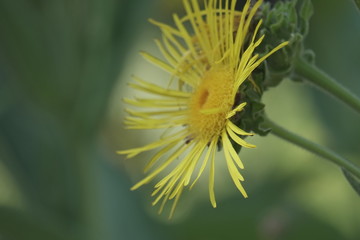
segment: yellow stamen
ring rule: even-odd
[[[234,101],[232,95],[234,79],[233,73],[229,68],[223,67],[214,67],[204,74],[204,76],[197,89],[190,100],[189,109],[190,107],[189,116],[189,127],[194,136],[209,142],[213,136],[219,136],[225,127],[227,114],[232,108]]]

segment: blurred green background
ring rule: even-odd
[[[231,182],[221,160],[217,161],[216,186],[218,208],[213,210],[209,202],[205,176],[193,190],[183,195],[173,220],[168,221],[166,214],[158,216],[150,204],[151,185],[132,193],[129,188],[143,176],[141,168],[150,156],[143,154],[136,159],[126,160],[115,151],[144,144],[152,139],[147,132],[123,130],[124,105],[120,98],[134,94],[125,86],[133,74],[151,81],[169,77],[144,61],[138,54],[139,49],[159,55],[152,39],[160,37],[159,30],[147,22],[148,17],[171,23],[171,13],[183,13],[181,1],[143,0],[0,0],[0,240],[79,239],[109,240],[122,239],[258,239],[262,240],[285,239],[360,239],[360,200],[336,166],[272,136],[251,138],[251,142],[259,147],[255,150],[243,150],[240,155],[245,163],[245,187],[250,197],[244,200]],[[305,137],[327,146],[355,162],[360,164],[360,117],[347,107],[309,85],[286,81],[264,95],[268,114],[273,120]],[[306,45],[317,53],[316,64],[360,96],[360,15],[352,1],[314,0],[315,14],[312,19]]]

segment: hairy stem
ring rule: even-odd
[[[344,168],[355,176],[360,178],[360,168],[353,163],[327,148],[304,138],[294,133],[287,130],[268,119],[265,119],[264,126],[272,129],[271,133],[278,137],[279,137],[296,145],[305,149],[306,150],[326,159],[331,161],[340,167]]]
[[[315,66],[311,64],[300,58],[295,62],[295,70],[296,74],[306,78],[310,82],[324,91],[328,93],[343,102],[356,111],[360,114],[360,98],[355,95],[332,78]]]

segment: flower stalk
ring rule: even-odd
[[[360,178],[360,167],[351,162],[345,158],[339,155],[333,151],[325,147],[313,142],[283,128],[267,118],[266,117],[263,126],[271,129],[271,133],[276,136],[294,144],[305,149],[306,150],[326,159],[332,162],[351,173],[356,177]]]
[[[360,98],[355,95],[346,88],[344,87],[331,77],[314,65],[299,57],[295,63],[295,73],[310,82],[324,91],[328,93],[344,103],[360,114]]]

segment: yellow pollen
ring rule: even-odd
[[[220,136],[226,124],[226,115],[232,108],[234,103],[234,99],[232,95],[234,83],[234,73],[228,68],[224,68],[214,67],[205,73],[199,85],[190,100],[189,109],[190,109],[189,118],[189,127],[192,134],[191,137],[210,142],[214,136]]]

